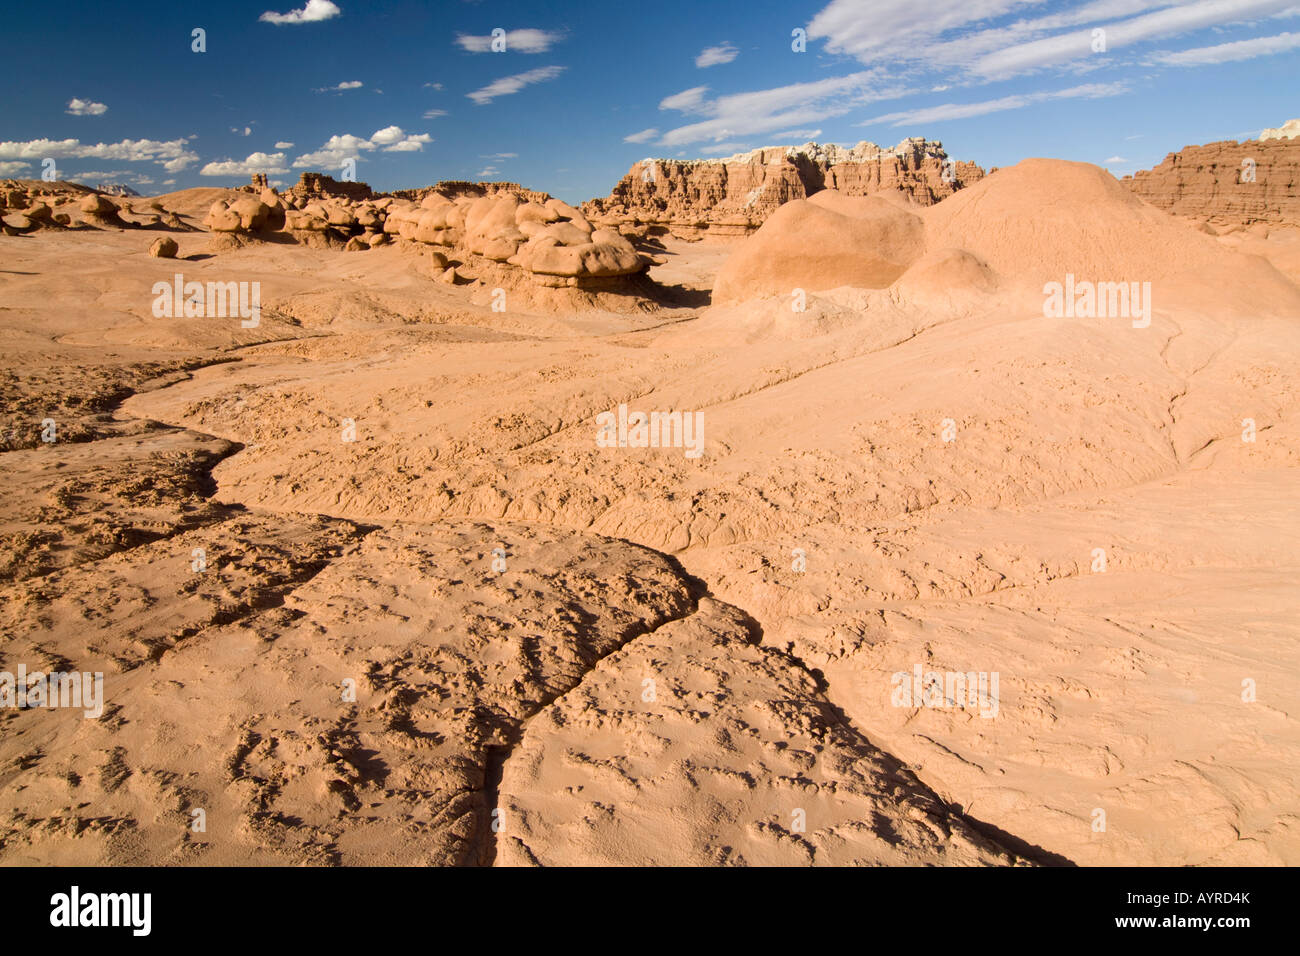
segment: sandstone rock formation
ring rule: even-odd
[[[424,189],[377,197],[365,184],[334,184],[330,178],[305,174],[299,186],[281,195],[266,186],[256,198],[251,193],[260,181],[212,204],[204,223],[211,231],[227,235],[223,243],[242,242],[244,238],[287,238],[310,245],[341,247],[347,252],[364,251],[397,239],[440,247],[454,254],[442,256],[435,274],[453,285],[458,275],[450,266],[453,256],[462,266],[470,256],[512,268],[538,286],[602,288],[610,281],[644,272],[651,261],[639,254],[631,241],[616,229],[596,228],[579,210],[544,193],[523,189],[508,183],[443,182]],[[332,185],[363,186],[357,200],[334,190]]]
[[[151,245],[149,251],[149,256],[160,258],[175,258],[178,251],[178,245],[175,240],[169,237],[163,236],[155,240]]]
[[[784,206],[736,249],[719,272],[712,301],[720,306],[767,296],[790,296],[844,287],[901,290],[911,299],[915,290],[963,295],[1016,284],[1035,309],[1041,308],[1044,284],[1072,277],[1091,282],[1148,284],[1156,309],[1221,307],[1264,313],[1284,302],[1300,306],[1294,287],[1265,259],[1232,252],[1212,237],[1149,206],[1098,166],[1057,160],[1032,159],[1001,169],[944,203],[925,208],[878,196],[854,199],[829,190]],[[1194,293],[1185,292],[1193,278],[1199,283]]]
[[[826,289],[847,285],[863,288],[885,288],[897,279],[924,250],[923,224],[919,215],[879,197],[853,198],[831,191],[822,191],[809,200],[796,200],[781,207],[727,262],[719,274],[714,291],[714,302],[725,303],[763,295],[790,295],[796,289]]]
[[[1274,137],[1253,141],[1226,141],[1188,147],[1168,155],[1160,165],[1122,180],[1140,197],[1168,212],[1219,227],[1256,223],[1300,224],[1300,139]]]
[[[750,234],[784,203],[809,197],[823,189],[834,189],[852,198],[899,190],[920,205],[930,205],[983,178],[985,171],[971,162],[950,162],[940,143],[910,137],[889,150],[865,141],[851,148],[813,143],[789,147],[768,147],[721,159],[682,161],[649,158],[635,165],[606,198],[589,200],[582,209],[589,219],[600,224],[639,226],[689,239],[706,235],[741,236]]]

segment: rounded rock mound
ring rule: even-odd
[[[771,295],[789,295],[796,289],[811,291],[840,287],[887,288],[925,251],[925,233],[922,217],[892,201],[875,197],[856,198],[825,190],[808,200],[798,200],[783,205],[731,255],[719,273],[713,296],[714,305]]]

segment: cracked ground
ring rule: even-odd
[[[21,243],[5,266],[0,507],[0,666],[104,671],[106,708],[97,721],[66,711],[0,710],[0,864],[926,864],[931,865],[1300,863],[1300,730],[1291,711],[1300,697],[1297,332],[1294,322],[1164,315],[1117,353],[1111,333],[1088,322],[1034,323],[1019,301],[920,308],[891,296],[849,291],[815,297],[796,327],[779,303],[634,314],[496,313],[430,281],[414,249],[380,249],[358,257],[288,246],[173,264],[145,258],[134,236],[108,233]],[[140,289],[180,267],[201,277],[232,268],[263,282],[263,325],[152,317]],[[706,452],[596,447],[594,416],[618,406],[703,412]],[[893,705],[891,675],[924,669],[1000,673],[999,714]],[[680,248],[668,267],[690,275],[691,248]],[[1257,443],[1238,440],[1247,413],[1260,425]],[[202,252],[205,236],[182,237],[182,255]],[[43,418],[58,422],[59,441],[41,442]]]

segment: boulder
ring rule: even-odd
[[[149,254],[151,257],[172,259],[177,255],[178,249],[178,245],[175,240],[170,237],[164,236],[154,240],[149,249]]]

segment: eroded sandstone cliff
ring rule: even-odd
[[[753,231],[783,204],[831,188],[850,196],[865,196],[896,189],[923,205],[930,205],[985,176],[984,170],[972,162],[951,162],[940,143],[912,137],[889,149],[865,141],[851,148],[813,143],[789,147],[767,147],[721,159],[691,160],[646,159],[634,165],[607,198],[589,200],[582,211],[591,220],[617,226],[641,226],[688,238],[710,235],[743,236]]]
[[[1122,180],[1141,198],[1173,214],[1217,225],[1248,225],[1254,223],[1300,224],[1300,139],[1283,138],[1240,142],[1226,141],[1188,147],[1168,155],[1160,165]]]

